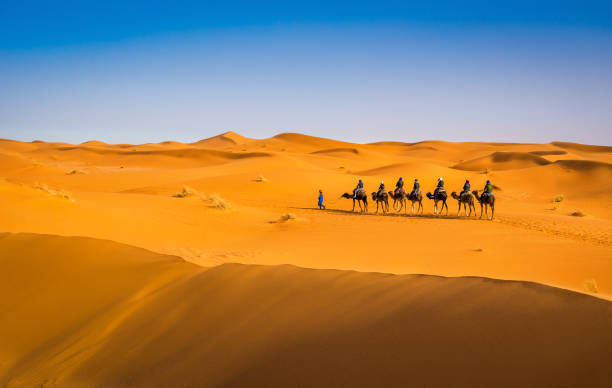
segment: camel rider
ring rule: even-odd
[[[359,181],[356,187],[353,191],[353,198],[356,198],[356,195],[357,191],[365,189],[364,188],[363,182],[360,178]]]
[[[436,189],[435,190],[434,195],[439,192],[441,191],[445,191],[444,186],[444,182],[442,178],[443,177],[439,177]]]
[[[385,187],[385,185],[383,181],[380,182],[382,183],[380,183],[377,195],[380,195],[386,192]]]
[[[483,190],[483,192],[482,196],[492,196],[493,194],[492,189],[493,191],[493,186],[489,179],[487,181]]]
[[[419,180],[415,178],[412,191],[410,195],[414,197],[417,197],[420,192],[420,183],[417,181]]]
[[[461,196],[465,195],[470,193],[471,187],[469,180],[466,180],[463,187],[463,191],[461,192]]]
[[[396,184],[396,186],[395,193],[397,194],[403,191],[404,182],[402,177],[400,177]]]

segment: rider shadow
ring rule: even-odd
[[[311,207],[289,207],[290,209],[307,210],[313,210],[331,213],[358,216],[373,216],[396,217],[412,218],[431,219],[477,219],[474,217],[470,217],[451,215],[443,215],[423,214],[413,215],[402,213],[389,213],[383,214],[355,212],[350,210],[334,209],[328,208],[324,210],[320,210],[319,208]]]

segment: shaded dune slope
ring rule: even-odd
[[[102,165],[109,164],[117,164],[144,167],[162,167],[166,166],[179,167],[184,167],[219,164],[229,161],[257,157],[269,157],[270,153],[260,152],[252,152],[236,153],[219,150],[188,147],[164,149],[144,149],[131,146],[129,150],[116,148],[77,146],[62,146],[51,149],[46,149],[44,153],[32,153],[51,160],[79,160]]]
[[[528,282],[502,281],[475,277],[453,278],[419,275],[398,275],[331,270],[312,270],[289,266],[266,266],[227,264],[205,270],[171,256],[166,256],[112,242],[86,238],[25,234],[0,234],[0,308],[5,318],[0,323],[0,386],[136,386],[426,386],[430,387],[517,386],[607,386],[612,377],[609,361],[612,356],[612,303],[592,297]]]
[[[593,153],[612,153],[612,146],[594,145],[581,144],[577,143],[555,141],[550,143],[551,144],[557,147],[572,151],[586,152]]]
[[[486,156],[462,162],[451,167],[458,170],[481,171],[490,168],[494,170],[504,170],[511,169],[526,168],[550,164],[551,162],[535,154],[523,152],[515,152],[499,151]]]

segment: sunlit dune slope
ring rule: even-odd
[[[253,140],[240,135],[234,132],[230,131],[219,135],[205,139],[192,143],[192,145],[207,148],[220,149],[224,149],[231,148],[235,146],[249,142]]]
[[[427,386],[431,387],[516,386],[607,386],[612,377],[609,361],[612,354],[612,303],[594,298],[529,282],[503,281],[475,277],[451,278],[421,275],[396,275],[330,270],[312,270],[289,266],[265,266],[228,264],[204,270],[172,256],[161,255],[117,243],[86,238],[25,234],[0,234],[0,310],[4,313],[0,325],[0,385],[7,387],[36,386],[124,386],[147,387],[190,386]]]

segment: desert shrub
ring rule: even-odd
[[[597,293],[598,291],[598,287],[596,282],[595,279],[586,279],[583,284],[586,290],[593,293]]]
[[[580,217],[584,217],[587,215],[580,211],[576,211],[572,213],[571,212],[571,216]]]
[[[257,182],[265,182],[269,180],[267,179],[263,176],[263,175],[259,175],[259,177],[254,180]]]
[[[183,187],[182,191],[178,193],[173,195],[173,197],[182,198],[194,196],[196,197],[203,198],[202,194],[201,194],[196,190],[188,186],[183,186]]]
[[[207,202],[213,207],[217,209],[224,210],[229,209],[231,208],[231,204],[227,201],[217,194],[213,194],[203,199]]]
[[[565,199],[563,194],[558,194],[560,195],[557,195],[552,198],[552,202],[555,203],[559,203],[563,201]]]
[[[72,196],[68,191],[61,189],[55,189],[51,188],[44,184],[42,184],[36,183],[34,187],[34,188],[42,191],[50,195],[68,200],[72,202],[76,202]]]
[[[487,167],[483,172],[483,174],[490,174],[492,170],[491,169]]]
[[[297,218],[294,214],[290,213],[285,213],[276,221],[279,222],[286,222],[288,221],[297,219]]]

